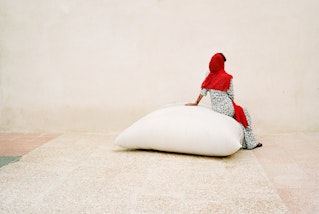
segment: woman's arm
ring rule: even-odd
[[[200,93],[195,103],[188,103],[184,105],[189,106],[197,106],[203,97],[204,96],[206,96],[208,91],[207,89],[203,88],[202,88]],[[206,74],[206,78],[208,76],[209,72],[209,70]]]
[[[187,106],[197,106],[201,100],[203,96],[204,95],[200,94],[197,99],[195,103],[190,103],[184,104]]]

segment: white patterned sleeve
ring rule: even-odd
[[[233,100],[234,100],[234,94],[233,85],[233,81],[231,78],[230,85],[230,86],[228,90],[227,89],[227,93],[230,99]]]
[[[208,89],[203,88],[202,90],[201,88],[200,94],[204,96],[206,96],[208,91]]]

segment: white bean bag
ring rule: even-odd
[[[137,121],[118,135],[114,144],[131,149],[140,149],[155,150],[171,152],[211,156],[227,156],[233,154],[241,148],[243,137],[243,131],[239,123],[234,119],[225,115],[220,114],[206,107],[198,106],[192,106],[176,105],[161,108],[150,113]]]

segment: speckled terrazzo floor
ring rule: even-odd
[[[0,170],[0,213],[151,213],[289,213],[315,213],[318,209],[318,205],[313,197],[318,195],[317,180],[318,165],[310,164],[317,160],[313,152],[318,150],[318,137],[301,135],[293,136],[266,136],[261,138],[264,144],[262,148],[251,151],[240,151],[231,157],[223,158],[206,157],[146,151],[126,151],[112,144],[116,135],[98,134],[64,134],[47,136],[45,144],[38,144],[37,148],[30,149],[29,153],[24,154],[19,161],[3,166]],[[314,149],[302,150],[303,154],[308,152],[308,156],[295,152],[301,149],[298,143],[307,141]],[[304,196],[308,190],[311,196],[304,200]]]

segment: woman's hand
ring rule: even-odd
[[[188,103],[184,105],[188,106],[197,106],[199,104],[195,103]]]
[[[197,106],[201,100],[203,96],[203,95],[200,94],[197,99],[195,103],[190,103],[184,104],[187,106]]]

